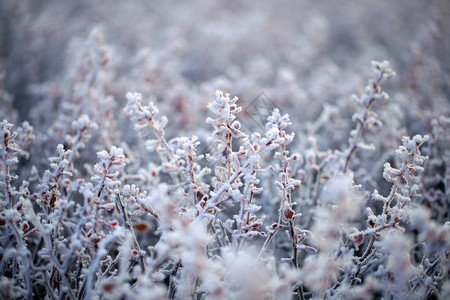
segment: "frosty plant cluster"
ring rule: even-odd
[[[2,299],[29,299],[41,297],[47,299],[293,299],[419,299],[450,296],[450,285],[448,281],[450,228],[449,218],[450,156],[447,147],[450,122],[444,115],[432,120],[429,134],[403,138],[397,150],[388,157],[381,172],[370,173],[358,163],[363,155],[376,157],[378,142],[372,144],[368,141],[383,132],[382,111],[389,97],[381,85],[395,74],[388,62],[372,62],[373,75],[361,95],[352,97],[357,105],[347,143],[333,149],[320,149],[320,134],[291,127],[291,117],[276,109],[268,116],[264,132],[248,132],[241,127],[239,99],[219,90],[208,106],[210,116],[205,121],[211,133],[206,140],[217,149],[211,153],[198,152],[201,137],[168,137],[165,130],[172,125],[154,103],[135,92],[127,93],[123,112],[136,130],[136,142],[121,141],[111,132],[118,127],[112,120],[105,122],[80,106],[83,97],[67,98],[64,107],[79,114],[69,123],[70,113],[62,114],[61,119],[48,129],[60,137],[58,145],[39,153],[35,150],[53,142],[26,122],[17,127],[5,120],[0,123],[0,208],[0,294]],[[338,112],[327,107],[315,127],[333,126],[332,117]],[[83,92],[88,95],[103,85],[93,79]],[[110,98],[103,112],[106,116],[115,110]],[[97,148],[96,160],[84,153]],[[145,144],[145,154],[132,150]],[[41,153],[50,153],[48,162],[42,161]],[[374,189],[368,182],[376,182]]]

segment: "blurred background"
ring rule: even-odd
[[[350,118],[355,106],[350,97],[352,93],[360,93],[371,74],[370,60],[389,60],[398,77],[386,84],[386,90],[394,99],[389,105],[387,119],[396,119],[396,128],[409,127],[411,134],[426,130],[427,122],[415,124],[416,114],[429,114],[427,120],[449,110],[450,34],[450,4],[449,0],[347,1],[202,1],[175,2],[171,1],[62,1],[0,0],[0,63],[3,73],[3,88],[12,98],[12,106],[18,111],[17,120],[29,120],[33,125],[50,126],[61,105],[73,93],[74,83],[89,73],[79,66],[95,51],[101,51],[102,86],[103,96],[93,100],[100,106],[105,97],[118,104],[114,109],[116,114],[122,109],[127,91],[141,92],[147,98],[158,103],[162,111],[167,114],[174,130],[189,134],[203,127],[207,103],[212,101],[216,88],[240,97],[240,105],[246,107],[263,92],[283,111],[290,112],[295,125],[315,120],[323,110],[325,103],[335,106],[342,118]],[[334,129],[342,128],[343,136],[330,134],[331,143],[348,135],[348,128],[337,120]],[[409,112],[400,112],[403,103],[407,103]],[[251,107],[245,111],[251,115]]]

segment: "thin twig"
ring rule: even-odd
[[[118,206],[123,218],[125,226],[131,231],[136,249],[138,252],[139,262],[142,272],[145,272],[145,265],[144,256],[136,236],[131,222],[128,216],[129,214],[124,204],[120,195],[118,194],[116,198],[116,202],[117,206]]]

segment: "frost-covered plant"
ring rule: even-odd
[[[394,74],[388,62],[372,62],[372,77],[361,95],[352,102],[343,97],[356,88],[357,77],[350,75],[361,62],[355,57],[353,70],[322,58],[322,54],[335,46],[328,38],[332,30],[324,17],[312,22],[294,21],[305,27],[304,41],[276,51],[288,62],[275,67],[272,54],[237,64],[205,55],[203,40],[185,42],[190,27],[171,31],[161,30],[159,49],[139,49],[137,58],[114,56],[101,31],[94,28],[85,41],[76,41],[67,55],[67,70],[35,83],[22,82],[34,104],[24,109],[16,91],[1,70],[0,87],[1,117],[7,119],[0,123],[0,298],[105,299],[366,299],[393,298],[397,299],[448,298],[450,161],[448,108],[438,106],[448,100],[439,80],[420,77],[422,72],[436,76],[442,69],[437,64],[421,65],[405,79],[405,67],[399,71],[401,90],[392,91],[389,103],[383,82]],[[266,112],[264,128],[242,126],[260,107],[245,106],[255,90],[265,88],[280,107]],[[0,8],[17,8],[18,15],[9,17],[8,22],[32,9],[26,0],[19,6],[8,0]],[[250,46],[244,37],[242,44],[224,42],[216,56]],[[12,33],[21,30],[32,43],[33,26],[26,27],[26,17],[20,26],[2,29]],[[130,38],[123,45],[138,47],[142,40]],[[25,44],[18,56],[29,54],[34,46]],[[193,70],[200,57],[212,63]],[[420,108],[427,100],[436,97],[429,111]],[[224,87],[239,95],[239,99],[219,90]],[[44,29],[44,21],[28,21]],[[216,5],[210,4],[202,8],[209,13]],[[437,81],[432,93],[426,85]],[[146,19],[131,25],[147,26]],[[8,68],[8,72],[17,77],[18,70]],[[158,5],[157,10],[176,16]],[[238,29],[233,35],[248,36]],[[184,17],[173,21],[186,23]],[[224,68],[222,76],[213,75]],[[176,58],[181,52],[186,60]],[[397,60],[392,66],[402,68]],[[367,26],[374,28],[370,17]]]
[[[345,160],[343,168],[343,173],[347,172],[350,161],[355,152],[358,148],[367,149],[373,148],[374,147],[359,141],[361,138],[363,130],[366,129],[381,127],[382,123],[378,118],[376,113],[372,109],[374,104],[379,101],[385,101],[389,98],[388,94],[381,90],[381,82],[385,79],[391,77],[395,74],[390,67],[387,61],[380,62],[372,61],[373,77],[365,88],[364,93],[359,97],[353,94],[353,100],[360,105],[364,110],[360,113],[355,113],[353,116],[353,120],[357,122],[357,127],[350,132],[349,148],[344,153]]]

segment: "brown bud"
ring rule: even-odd
[[[102,287],[103,291],[108,292],[112,292],[116,287],[116,283],[110,282],[103,284]]]
[[[293,209],[291,207],[287,206],[286,208],[285,206],[284,212],[284,216],[288,219],[292,219],[295,213]]]
[[[364,239],[364,236],[361,234],[359,234],[355,236],[354,235],[353,239],[355,243],[359,245],[360,243],[361,245]]]
[[[141,222],[136,222],[134,225],[134,227],[137,231],[142,232],[143,232],[147,231],[150,227],[148,223],[143,221],[139,221]]]
[[[22,230],[23,229],[25,231],[29,229],[29,227],[28,223],[24,223],[23,226]]]

